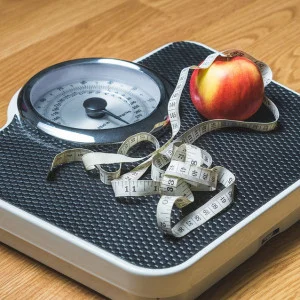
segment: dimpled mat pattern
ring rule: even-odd
[[[80,163],[71,164],[60,168],[54,182],[47,182],[45,178],[54,156],[63,149],[72,148],[74,145],[64,143],[22,124],[15,118],[11,124],[0,133],[0,198],[36,216],[133,264],[148,268],[167,268],[184,262],[282,191],[299,179],[300,169],[300,130],[300,96],[272,82],[266,89],[266,93],[278,106],[280,113],[280,123],[277,130],[269,133],[260,133],[248,130],[234,129],[221,130],[202,136],[195,144],[212,154],[213,165],[223,165],[234,173],[237,177],[234,203],[226,210],[181,239],[177,239],[165,236],[158,230],[156,223],[156,212],[157,196],[115,199],[110,187],[100,183],[98,179],[88,177]],[[185,42],[179,42],[170,45],[143,60],[143,64],[158,72],[175,85],[181,68],[198,63],[212,52],[201,46]],[[187,84],[183,93],[181,104],[182,132],[203,120],[192,106],[189,97]],[[208,197],[207,193],[198,194],[193,208],[198,207],[203,199]],[[102,151],[116,150],[115,146],[101,146]],[[268,120],[268,116],[263,111],[258,118]],[[166,141],[166,135],[160,141]]]

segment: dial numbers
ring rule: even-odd
[[[87,115],[83,105],[84,101],[89,98],[96,97],[104,99],[107,103],[106,110],[126,121],[127,123],[132,124],[142,120],[147,117],[155,110],[159,103],[159,99],[154,98],[142,89],[118,82],[114,81],[106,81],[102,80],[96,81],[89,81],[81,80],[81,81],[62,86],[48,92],[38,99],[33,105],[36,110],[45,118],[59,125],[81,129],[105,129],[116,128],[126,126],[125,123],[107,114],[100,118],[92,118]]]

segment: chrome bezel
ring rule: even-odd
[[[129,136],[141,132],[150,132],[155,124],[164,120],[167,115],[168,100],[173,88],[171,84],[164,78],[148,68],[139,64],[123,60],[104,58],[84,58],[63,62],[49,67],[41,71],[31,78],[24,86],[20,92],[18,99],[18,109],[22,120],[28,122],[33,126],[57,138],[73,142],[89,144],[90,143],[116,143],[124,141]],[[160,93],[160,98],[159,103],[155,110],[148,116],[144,119],[135,123],[121,127],[109,129],[79,129],[57,124],[47,119],[38,112],[34,107],[31,100],[31,95],[32,91],[37,84],[52,72],[60,69],[67,70],[68,66],[82,65],[97,64],[100,71],[102,65],[106,65],[117,66],[123,68],[128,68],[144,76],[155,83],[159,89]]]

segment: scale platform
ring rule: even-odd
[[[51,182],[45,180],[54,155],[65,149],[74,148],[73,144],[49,136],[23,123],[19,116],[16,104],[18,93],[12,99],[8,110],[9,120],[0,133],[0,240],[10,246],[112,299],[194,299],[216,282],[252,255],[268,240],[289,227],[300,219],[300,95],[274,81],[266,87],[266,94],[278,107],[280,114],[279,125],[276,130],[265,133],[233,128],[219,130],[202,136],[195,144],[212,154],[213,165],[222,165],[236,175],[235,197],[233,203],[224,211],[182,238],[175,238],[164,235],[158,228],[156,222],[156,208],[159,196],[151,196],[136,198],[115,198],[111,187],[103,184],[98,179],[87,176],[81,164],[69,164],[59,169],[55,181]],[[136,61],[154,70],[175,86],[180,72],[184,67],[197,64],[214,51],[207,46],[192,42],[169,43]],[[182,124],[181,133],[204,120],[197,112],[191,103],[187,84],[183,92],[180,109]],[[182,211],[183,216],[198,207],[211,196],[207,193],[196,195],[195,202]],[[115,151],[117,146],[92,146],[92,150]],[[158,136],[161,144],[171,135],[167,130]]]

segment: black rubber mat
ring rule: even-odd
[[[54,156],[62,150],[73,146],[46,135],[14,119],[10,125],[0,133],[0,198],[20,208],[133,264],[149,268],[167,268],[184,262],[300,178],[300,96],[272,82],[266,89],[266,94],[275,102],[280,112],[279,126],[274,132],[263,133],[239,129],[225,129],[204,135],[195,144],[209,152],[213,158],[213,165],[222,165],[232,171],[237,177],[234,203],[226,210],[181,239],[171,238],[163,235],[158,229],[156,223],[156,214],[157,196],[115,199],[111,188],[102,184],[98,179],[88,177],[80,163],[63,166],[57,173],[56,180],[52,182],[46,181],[46,176]],[[197,64],[212,52],[201,46],[185,42],[178,42],[168,46],[143,60],[142,64],[148,66],[176,84],[181,69],[186,66]],[[188,91],[188,85],[186,85],[181,102],[182,132],[203,120],[191,104]],[[196,208],[212,194],[200,193],[192,207]],[[263,121],[270,118],[262,110],[254,117]],[[116,150],[115,146],[99,147],[104,151]],[[161,143],[165,141],[170,132],[165,132],[160,138]]]

